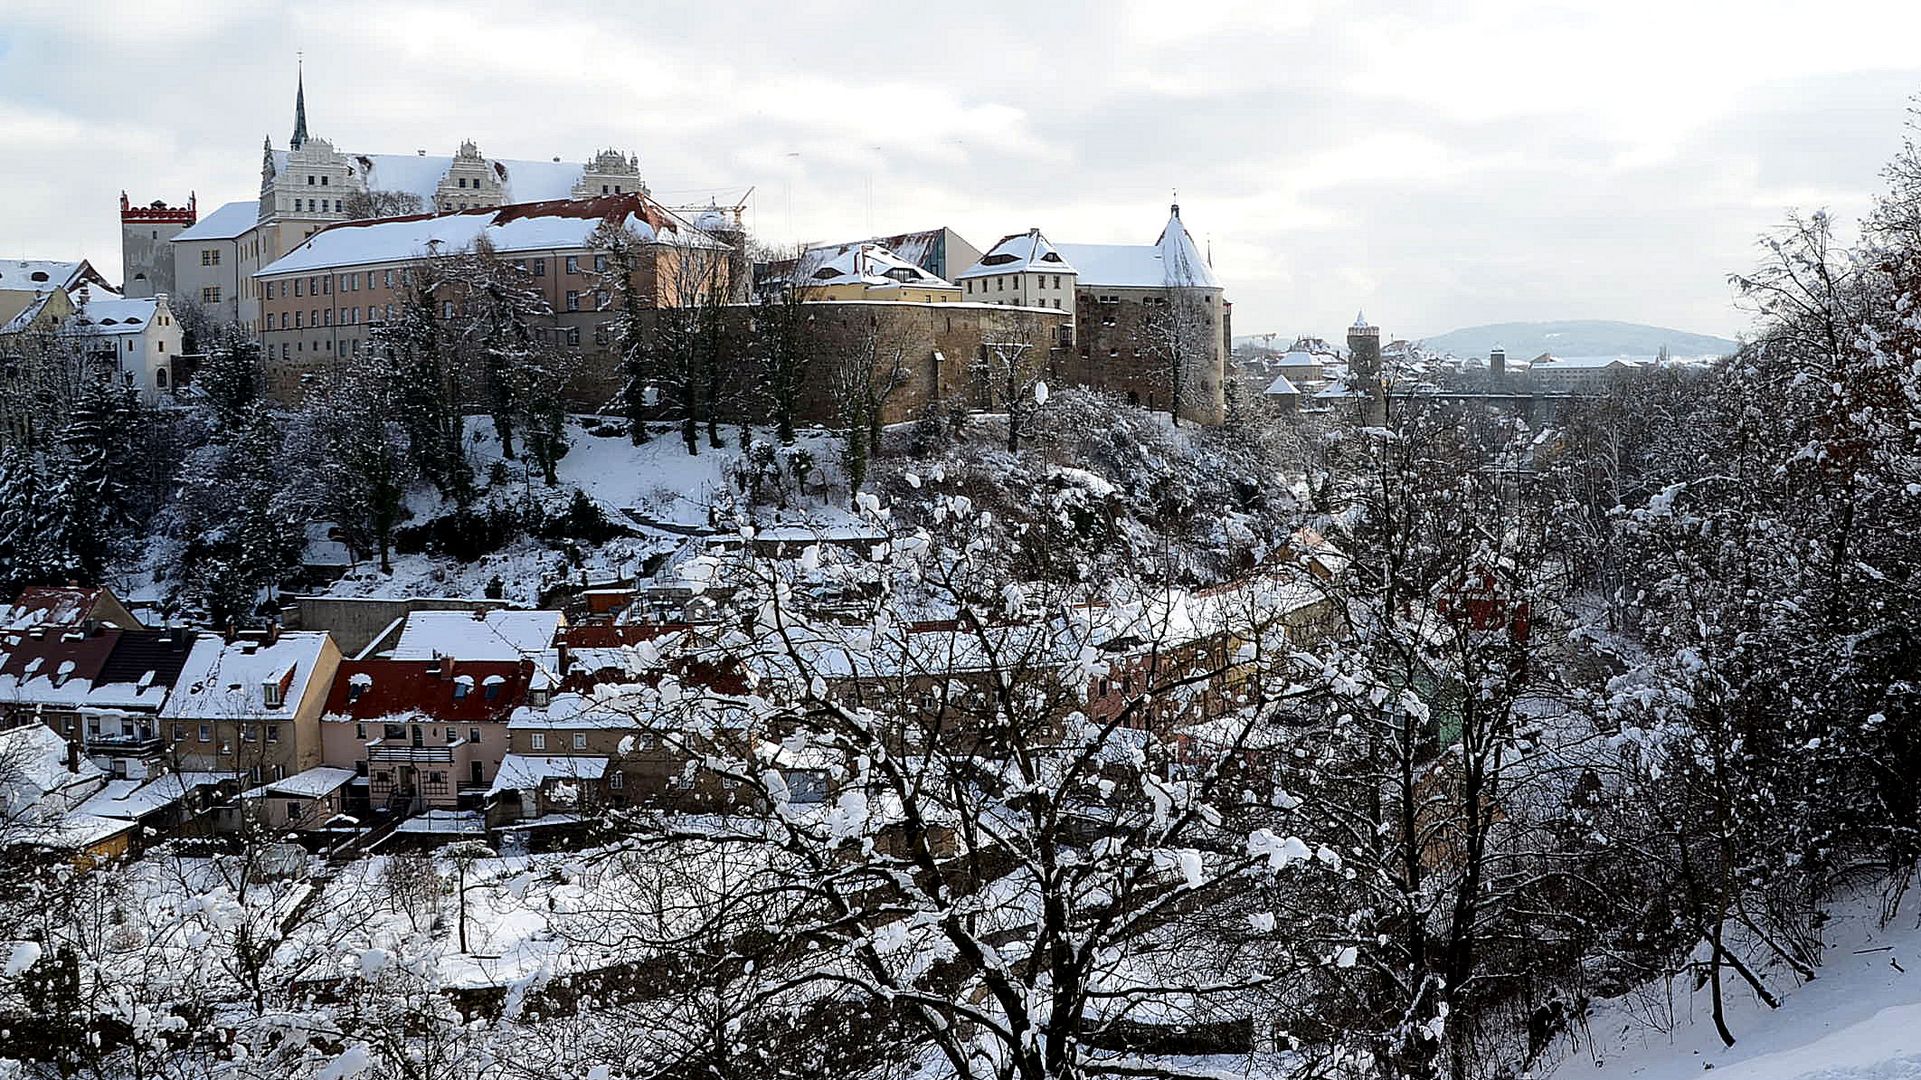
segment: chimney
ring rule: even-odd
[[[78,740],[69,740],[67,744],[67,768],[70,773],[79,774],[80,746]]]
[[[278,642],[281,632],[281,626],[278,620],[276,619],[269,622],[267,630],[266,642],[270,646]]]

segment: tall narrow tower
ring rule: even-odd
[[[308,139],[306,112],[304,100],[304,60],[297,65],[297,89],[294,127],[289,146],[289,150],[298,150]]]
[[[143,298],[175,292],[175,266],[171,238],[197,221],[197,197],[190,193],[189,204],[174,207],[157,200],[146,206],[134,206],[123,190],[121,202],[123,293],[130,298]]]
[[[1364,396],[1361,405],[1361,422],[1370,426],[1380,426],[1386,423],[1386,400],[1382,363],[1381,328],[1369,323],[1362,311],[1346,334],[1349,353],[1349,375],[1352,388]]]

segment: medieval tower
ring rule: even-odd
[[[1350,388],[1363,397],[1359,403],[1362,423],[1371,426],[1382,426],[1386,420],[1386,402],[1382,358],[1381,329],[1366,320],[1364,312],[1359,314],[1347,334]]]
[[[175,288],[174,254],[170,242],[173,237],[197,221],[197,198],[190,194],[189,202],[183,206],[171,206],[157,200],[146,206],[133,206],[124,190],[121,196],[123,294],[130,298],[144,298],[173,293]]]

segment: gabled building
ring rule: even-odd
[[[116,370],[127,385],[136,388],[146,404],[158,404],[170,396],[176,384],[177,357],[183,352],[183,332],[164,294],[149,299],[85,298],[57,332],[60,337],[73,345],[85,358]]]
[[[1025,232],[1004,237],[986,252],[976,264],[961,273],[955,281],[962,286],[964,299],[1011,306],[1047,308],[1074,312],[1078,271],[1036,227]]]
[[[119,290],[113,286],[86,260],[0,259],[0,321],[10,320],[34,298],[59,289],[75,295],[84,287],[103,295],[119,295]]]
[[[251,276],[260,267],[260,238],[257,226],[258,200],[231,201],[173,236],[170,242],[174,287],[168,294],[177,302],[195,303],[217,322],[254,325],[258,316],[258,295]]]
[[[182,630],[130,630],[93,624],[64,629],[46,625],[0,634],[0,720],[11,724],[36,722],[71,741],[94,766],[117,777],[141,778],[156,775],[175,767],[157,719],[184,662],[191,634]]]
[[[354,807],[409,813],[425,809],[479,809],[508,749],[507,718],[526,703],[537,673],[532,659],[468,660],[439,657],[430,659],[352,659],[343,661],[336,675],[321,725],[325,763],[351,770],[356,777],[349,801]]]
[[[182,770],[240,775],[255,785],[281,779],[323,763],[320,719],[341,656],[330,636],[322,631],[270,631],[227,638],[206,632],[197,637],[158,719]]]

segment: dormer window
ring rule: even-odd
[[[278,680],[270,680],[262,683],[262,693],[264,705],[269,708],[279,708],[283,703],[283,698],[281,686]]]
[[[993,266],[1002,265],[1018,261],[1017,256],[1004,252],[998,252],[986,256],[981,259],[981,264]]]

